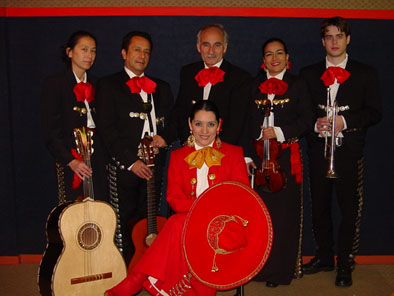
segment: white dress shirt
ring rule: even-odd
[[[206,190],[209,186],[208,179],[208,175],[209,169],[204,160],[204,162],[201,168],[199,170],[197,167],[197,176],[196,193],[196,197],[198,198],[200,194]],[[196,151],[201,149],[204,148],[195,143],[195,147]],[[212,147],[213,143],[212,143],[208,146]]]
[[[150,131],[149,124],[149,120],[147,116],[144,123],[143,131],[142,129],[141,139],[144,138],[146,131],[149,135],[153,136],[157,134],[156,120],[154,103],[153,94],[154,93],[151,94],[152,98],[151,102],[152,106],[152,109],[150,113],[152,121],[153,129],[153,135]],[[147,103],[148,101],[148,94],[144,91],[141,89],[140,95],[144,102]],[[126,67],[124,68],[127,74],[129,75],[130,79],[137,76],[131,71],[127,68]],[[145,73],[143,73],[138,77],[143,77]]]
[[[208,100],[210,92],[212,85],[209,81],[204,88],[203,93],[203,100]],[[220,62],[216,63],[213,67],[218,67],[219,69],[223,61],[223,58]],[[205,68],[205,69],[209,68],[204,62]]]

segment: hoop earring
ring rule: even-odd
[[[186,142],[189,147],[194,147],[195,145],[195,138],[193,134],[192,135],[192,131],[190,131],[190,135],[187,140],[187,142]]]

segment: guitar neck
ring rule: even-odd
[[[151,168],[153,174],[152,178],[147,181],[147,229],[148,235],[151,234],[156,234],[158,233],[157,228],[156,215],[157,217],[156,197],[155,190],[155,181],[154,172],[155,174],[154,166],[149,167]]]
[[[93,182],[92,176],[88,177],[83,179],[83,187],[84,199],[86,199],[88,197],[92,198],[94,200]],[[89,160],[85,160],[84,162],[90,169],[91,167],[91,163],[90,158]]]

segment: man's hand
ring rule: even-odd
[[[82,161],[75,159],[68,163],[68,165],[74,173],[78,175],[78,177],[82,179],[82,180],[86,177],[91,177],[92,175],[92,169],[88,166]]]
[[[344,128],[344,124],[343,117],[338,115],[337,114],[335,121],[336,119],[335,124],[335,136],[337,136]]]
[[[133,165],[131,168],[131,171],[139,177],[143,179],[149,180],[152,176],[153,175],[151,170],[143,161],[139,160],[137,160]]]
[[[323,132],[325,131],[329,131],[331,126],[331,124],[327,117],[321,117],[317,119],[316,123],[316,127],[319,133],[322,137],[326,137],[325,136]],[[337,136],[344,128],[344,124],[342,116],[337,115],[335,118],[335,136]]]
[[[155,135],[154,137],[153,135],[153,139],[152,144],[154,148],[162,148],[167,146],[167,144],[165,140],[159,135]]]

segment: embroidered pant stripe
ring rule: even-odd
[[[357,190],[358,200],[358,204],[357,217],[355,223],[355,231],[352,250],[352,254],[353,256],[358,253],[360,236],[360,227],[362,210],[363,202],[363,191],[364,169],[364,157],[362,157],[362,158],[358,160],[358,185]]]
[[[59,204],[64,203],[66,200],[65,184],[64,177],[64,167],[58,163],[56,161],[56,172],[57,178],[58,192],[58,196]]]
[[[114,209],[116,213],[117,219],[117,225],[115,237],[115,243],[121,253],[123,250],[123,244],[121,230],[120,218],[119,211],[119,202],[117,190],[117,169],[116,165],[108,164],[108,173],[109,189],[110,203]]]

